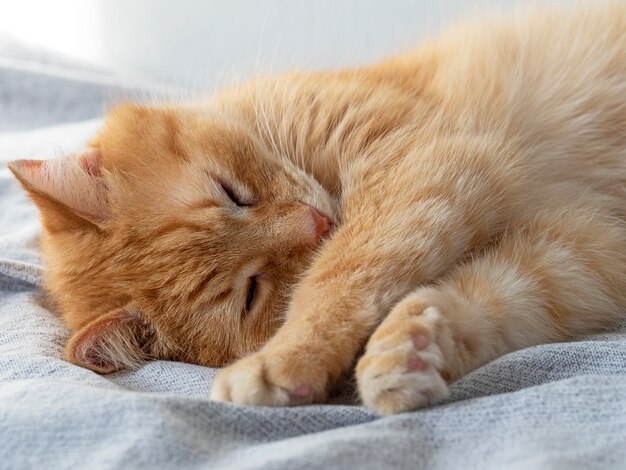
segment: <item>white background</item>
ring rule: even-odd
[[[514,0],[467,1],[373,0],[0,0],[0,33],[7,33],[22,41],[131,75],[185,86],[202,87],[263,70],[279,70],[291,67],[307,68],[350,65],[369,61],[393,52],[413,47],[419,39],[432,33],[456,18],[482,10],[509,10],[516,4]]]

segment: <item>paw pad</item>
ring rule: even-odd
[[[438,310],[429,306],[419,317],[401,317],[392,323],[392,318],[387,319],[388,326],[376,337],[371,340],[365,354],[361,359],[357,368],[357,378],[360,394],[364,404],[383,415],[413,410],[439,402],[447,396],[448,388],[441,372],[445,362],[437,341],[434,339],[435,323],[439,318]]]
[[[430,340],[429,339],[426,335],[422,334],[415,334],[417,335],[413,335],[411,339],[413,344],[416,349],[421,350],[425,349],[430,344]]]
[[[308,397],[313,394],[313,388],[309,385],[305,384],[301,384],[297,386],[290,392],[291,396],[295,398],[304,398]]]
[[[425,369],[427,366],[426,362],[421,358],[418,356],[414,356],[409,359],[408,364],[408,369],[411,373],[416,371]]]

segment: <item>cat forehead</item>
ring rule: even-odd
[[[164,130],[162,123],[141,124],[134,127],[118,126],[114,119],[113,124],[106,125],[96,138],[94,144],[101,150],[103,157],[103,166],[110,172],[125,176],[139,186],[143,181],[153,184],[156,179],[170,184],[174,180],[181,180],[181,185],[176,190],[190,192],[206,190],[204,186],[197,184],[208,179],[221,179],[231,184],[266,185],[280,170],[276,163],[267,158],[265,151],[257,145],[252,138],[239,131],[217,132],[210,122],[201,129]],[[241,191],[246,192],[246,187],[240,187]]]
[[[220,114],[209,113],[177,107],[148,107],[132,104],[118,105],[111,110],[95,140],[108,149],[111,154],[123,153],[135,148],[146,154],[146,149],[157,149],[166,150],[171,154],[185,158],[190,150],[202,148],[217,157],[225,153],[233,155],[249,153],[254,150],[254,132],[240,120],[227,117],[224,113]]]

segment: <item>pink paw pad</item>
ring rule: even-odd
[[[424,349],[430,344],[430,340],[429,339],[426,335],[422,334],[417,334],[412,337],[412,341],[415,348],[419,350],[423,350]]]
[[[313,391],[312,387],[310,385],[304,384],[300,384],[293,389],[291,390],[290,395],[296,398],[306,398],[312,395]]]
[[[422,370],[426,368],[426,364],[424,360],[417,356],[414,356],[409,359],[408,363],[408,367],[409,371],[413,372],[418,370]]]

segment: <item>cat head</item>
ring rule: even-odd
[[[308,265],[315,250],[331,227],[334,210],[333,200],[317,182],[265,145],[254,128],[238,118],[190,110],[124,105],[112,110],[101,131],[86,150],[57,160],[20,160],[9,166],[38,207],[43,225],[42,250],[49,274],[46,287],[67,325],[75,331],[66,348],[70,361],[105,374],[151,358],[179,360],[218,367],[255,350],[269,338],[282,322],[291,289]]]

